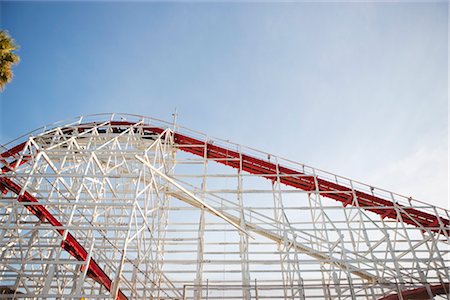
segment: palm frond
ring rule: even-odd
[[[12,67],[20,62],[20,57],[16,54],[12,52],[19,48],[18,47],[15,41],[10,37],[9,33],[5,30],[0,30],[0,91],[3,91],[5,86],[12,80],[13,76]]]

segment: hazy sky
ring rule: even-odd
[[[443,207],[448,205],[448,4],[444,2],[432,3],[286,3],[282,4],[234,3],[117,3],[1,2],[1,27],[8,30],[20,45],[21,64],[16,67],[14,80],[1,95],[0,119],[0,143],[5,143],[21,134],[45,124],[79,115],[103,112],[129,112],[170,120],[173,109],[179,109],[179,124],[219,137],[224,138],[397,192]]]

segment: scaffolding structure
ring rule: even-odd
[[[142,116],[119,114],[102,114],[81,117],[52,124],[33,131],[9,143],[0,155],[0,298],[17,299],[53,298],[116,299],[432,299],[450,299],[449,273],[450,257],[450,211],[340,176],[184,128],[176,124]]]

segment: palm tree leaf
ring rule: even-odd
[[[0,91],[3,91],[5,85],[12,81],[13,75],[12,66],[17,64],[20,60],[19,56],[12,52],[18,49],[18,47],[14,40],[10,36],[6,30],[0,29]]]

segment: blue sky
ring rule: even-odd
[[[199,3],[41,2],[1,2],[1,27],[8,30],[20,45],[21,63],[16,67],[14,80],[1,95],[0,120],[0,143],[5,143],[21,134],[45,124],[79,115],[103,112],[126,112],[146,115],[169,120],[174,109],[178,108],[180,124],[219,137],[227,139],[414,197],[443,207],[448,205],[448,4],[444,2],[432,3]]]

